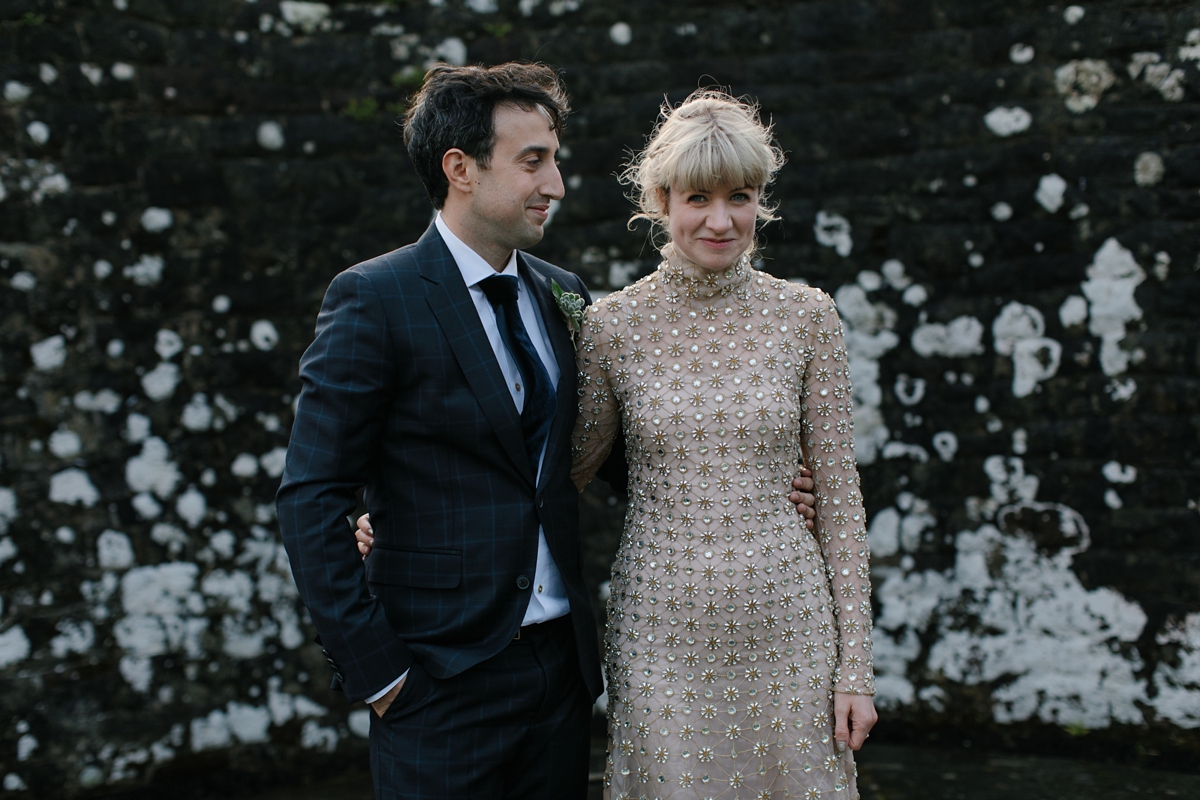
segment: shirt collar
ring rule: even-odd
[[[485,279],[497,274],[519,277],[515,250],[511,253],[504,270],[500,274],[482,257],[455,235],[444,221],[440,210],[435,219],[435,224],[445,243],[460,270],[467,287],[473,287]]]

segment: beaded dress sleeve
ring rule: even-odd
[[[614,343],[611,338],[622,335],[614,328],[605,331],[605,302],[600,301],[588,307],[582,328],[580,344],[577,351],[579,411],[572,439],[572,479],[580,492],[593,479],[609,453],[621,422],[621,410],[611,384],[612,354]]]
[[[816,502],[815,533],[825,560],[836,608],[835,618],[839,636],[839,663],[834,676],[834,691],[870,695],[875,692],[871,645],[872,619],[867,528],[859,475],[854,455],[851,386],[843,328],[833,300],[826,293],[809,288],[802,293],[795,327],[799,347],[808,358],[803,359],[800,379],[802,443],[806,462],[814,472]]]

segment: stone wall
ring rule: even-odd
[[[297,384],[296,369],[328,280],[347,265],[416,239],[431,213],[392,123],[428,63],[539,58],[562,68],[577,106],[563,141],[568,192],[536,253],[581,273],[598,292],[622,286],[656,264],[645,232],[625,230],[629,207],[612,175],[650,129],[660,102],[713,82],[758,97],[790,159],[774,192],[784,220],[765,229],[764,269],[830,290],[849,329],[860,462],[871,521],[882,736],[968,736],[977,742],[1140,757],[1179,766],[1200,753],[1200,144],[1200,2],[1116,0],[1069,7],[1021,0],[629,1],[569,0],[407,0],[333,4],[240,0],[2,0],[0,7],[0,681],[0,780],[16,796],[80,795],[114,788],[264,780],[363,757],[366,713],[333,694],[295,594],[272,514]],[[587,494],[590,568],[600,593],[622,515],[619,502],[594,489]]]

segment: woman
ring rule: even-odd
[[[756,223],[774,218],[763,194],[784,159],[752,107],[720,92],[699,91],[675,109],[666,108],[651,141],[623,175],[633,187],[638,214],[668,234],[657,271],[588,308],[579,350],[581,409],[576,429],[573,479],[581,491],[603,461],[620,424],[624,431],[630,472],[627,522],[613,569],[605,650],[610,732],[605,797],[807,797],[857,797],[852,756],[874,722],[870,598],[866,523],[853,452],[850,384],[839,316],[830,297],[819,290],[777,279],[751,268]],[[809,464],[816,480],[817,526],[811,534],[786,499],[798,462]]]

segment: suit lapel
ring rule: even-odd
[[[418,243],[419,270],[427,285],[426,299],[487,419],[518,472],[532,484],[534,477],[526,454],[521,422],[475,306],[457,265],[437,230],[432,224]]]
[[[558,451],[569,444],[568,439],[575,419],[578,400],[575,389],[577,371],[575,353],[567,327],[553,295],[550,280],[531,266],[522,252],[518,251],[518,265],[526,284],[530,289],[540,313],[559,367],[560,376],[558,381],[556,413],[549,433],[544,466],[556,463],[553,459],[558,457]],[[543,476],[549,471],[543,468]]]

